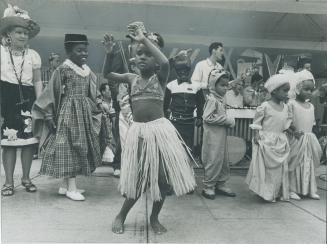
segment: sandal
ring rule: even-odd
[[[24,181],[21,182],[22,186],[24,186],[26,191],[29,192],[35,192],[37,191],[37,187],[31,182],[22,182]]]
[[[2,196],[12,196],[14,193],[14,186],[12,185],[3,185],[3,189],[2,187],[1,192]]]

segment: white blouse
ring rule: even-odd
[[[23,85],[29,86],[33,86],[33,69],[37,69],[41,68],[41,59],[39,55],[35,50],[31,49],[27,49],[25,52],[25,59],[23,67],[22,78],[21,80]],[[1,50],[0,54],[1,58],[1,80],[14,84],[18,84],[18,81],[14,71],[9,52],[8,48],[1,45]],[[21,71],[21,65],[23,61],[22,56],[13,55],[14,64],[18,77],[20,77]]]

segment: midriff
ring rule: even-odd
[[[155,120],[164,117],[163,106],[163,101],[156,99],[144,99],[146,100],[141,100],[133,101],[132,104],[133,118],[135,122],[147,122]]]

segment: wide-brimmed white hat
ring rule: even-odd
[[[0,35],[4,35],[5,32],[11,27],[17,26],[25,28],[30,32],[28,34],[30,39],[34,37],[38,34],[40,30],[40,26],[34,21],[30,18],[27,11],[20,9],[16,6],[13,6],[9,4],[8,3],[8,7],[4,12],[3,18],[1,18],[0,23]]]

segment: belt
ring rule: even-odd
[[[173,113],[172,112],[170,117],[172,121],[173,119],[174,121],[179,120],[194,120],[194,119],[193,115],[188,114],[186,115],[179,114]]]

